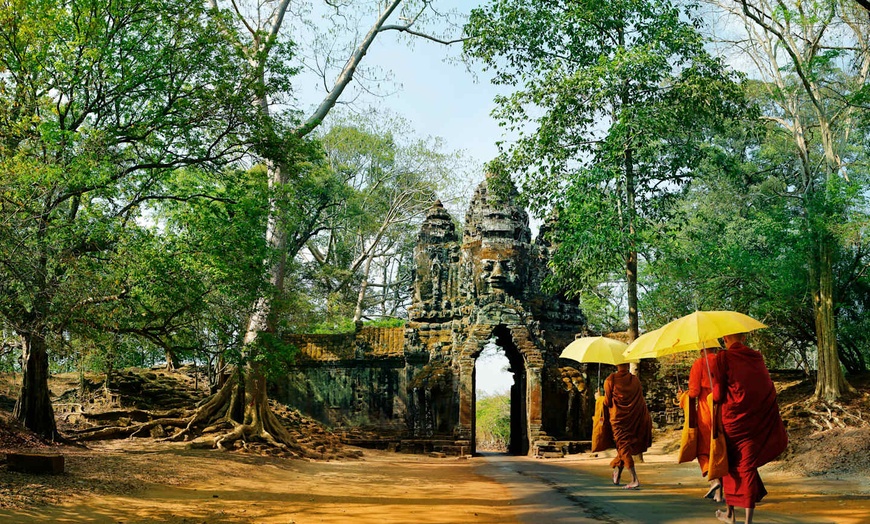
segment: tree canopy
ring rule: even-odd
[[[571,295],[584,295],[603,283],[626,282],[629,330],[637,336],[637,254],[654,241],[660,224],[668,218],[674,195],[695,175],[694,170],[702,156],[705,131],[740,112],[742,99],[736,75],[706,51],[694,11],[669,1],[618,1],[556,2],[516,0],[492,3],[473,11],[467,29],[466,54],[494,71],[493,83],[517,87],[512,94],[497,98],[496,118],[519,135],[491,168],[517,177],[526,199],[541,218],[553,214],[552,233],[559,247],[553,260],[555,281]]]

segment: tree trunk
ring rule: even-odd
[[[355,307],[353,321],[358,331],[362,326],[362,318],[365,298],[367,293],[368,281],[370,275],[372,256],[367,256],[364,266],[364,272]]]
[[[171,372],[176,370],[180,368],[181,364],[180,360],[176,354],[169,347],[164,348],[166,360],[166,371]]]
[[[856,391],[845,379],[839,360],[837,347],[833,287],[833,280],[832,239],[826,234],[822,233],[817,238],[815,271],[811,272],[814,288],[813,296],[818,354],[818,369],[815,396],[817,400],[837,401],[844,393]]]
[[[18,420],[27,428],[47,439],[54,441],[59,437],[56,426],[48,385],[49,370],[46,343],[43,335],[35,333],[23,333],[23,364],[22,383],[19,395],[13,411],[13,417]]]
[[[633,150],[629,142],[624,151],[625,175],[625,187],[627,226],[629,245],[626,260],[626,275],[628,318],[628,343],[633,341],[639,336],[638,301],[638,277],[637,273],[638,259],[635,237],[636,199],[635,188],[635,182],[633,166]],[[639,364],[633,361],[630,365],[630,372],[639,376]],[[623,102],[627,103],[627,97]]]
[[[625,226],[628,238],[628,246],[625,258],[628,316],[628,341],[632,342],[638,337],[639,331],[638,306],[638,281],[637,274],[638,256],[635,237],[636,202],[635,179],[633,161],[632,129],[631,122],[627,122],[623,158],[625,177]],[[620,96],[620,104],[622,108],[629,107],[631,103],[627,81]],[[620,45],[625,46],[625,29],[621,26],[618,30],[618,40]],[[638,363],[630,363],[630,372],[638,376],[639,370]]]

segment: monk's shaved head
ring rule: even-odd
[[[743,343],[746,339],[747,333],[737,333],[723,336],[723,340],[725,341],[726,345],[737,342]]]

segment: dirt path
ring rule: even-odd
[[[129,441],[106,444],[97,451],[77,450],[67,451],[67,474],[57,477],[32,477],[1,471],[0,485],[7,496],[0,499],[0,522],[117,523],[163,522],[168,523],[436,523],[542,523],[577,522],[690,524],[716,521],[710,517],[717,505],[700,497],[705,490],[695,464],[676,465],[672,456],[653,449],[639,467],[642,490],[625,491],[610,485],[607,456],[574,455],[561,459],[537,459],[525,457],[475,457],[467,460],[367,451],[363,460],[312,462],[142,444],[132,452]],[[757,523],[831,523],[854,524],[870,522],[870,491],[856,480],[796,478],[770,471],[762,471],[770,494],[757,511]],[[43,505],[20,504],[8,508],[16,492],[23,498],[41,493]]]
[[[724,507],[702,497],[707,487],[695,463],[677,465],[673,454],[662,454],[654,447],[638,467],[641,490],[627,491],[611,484],[609,462],[610,452],[597,456],[575,455],[561,459],[541,460],[525,457],[481,457],[477,471],[496,481],[511,493],[515,514],[521,523],[643,523],[698,524],[716,522],[714,511]],[[863,476],[845,479],[799,478],[763,468],[761,473],[770,494],[756,508],[755,523],[776,524],[784,523],[803,524],[860,524],[870,522],[870,491]]]
[[[129,523],[152,522],[179,523],[381,523],[512,522],[509,494],[503,487],[474,472],[473,460],[437,459],[424,456],[367,451],[363,460],[319,462],[280,459],[224,452],[164,448],[160,451],[144,449],[134,453],[106,449],[102,452],[121,460],[111,462],[121,467],[129,463],[133,477],[144,469],[146,475],[141,486],[134,482],[101,490],[93,484],[101,481],[99,472],[91,471],[87,459],[72,452],[67,458],[67,480],[72,485],[55,491],[64,492],[56,504],[34,508],[0,509],[0,522]],[[88,490],[89,495],[79,496],[70,491],[77,485]],[[36,481],[51,483],[54,479],[37,476]],[[24,477],[17,474],[2,472],[0,482],[7,476]]]

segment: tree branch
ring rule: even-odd
[[[409,25],[389,25],[381,27],[380,31],[384,32],[392,30],[405,33],[441,44],[446,45],[450,45],[467,41],[471,37],[463,37],[450,40],[445,40],[429,34],[419,32],[411,29]]]
[[[352,80],[357,67],[369,49],[379,31],[403,0],[391,0],[362,41],[348,60],[338,77],[332,89],[309,118],[300,126],[295,129],[294,133],[297,137],[301,138],[307,135],[317,127],[325,118],[330,110],[334,107],[342,93]]]

